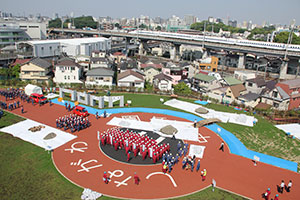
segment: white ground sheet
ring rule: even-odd
[[[191,144],[189,150],[189,156],[192,157],[195,155],[197,158],[203,158],[204,150],[205,150],[205,146],[195,145]]]
[[[77,137],[73,135],[55,128],[27,119],[28,120],[23,121],[7,127],[0,129],[0,131],[8,133],[23,140],[31,143],[41,147],[47,150],[51,150],[56,148],[72,140]],[[38,125],[42,125],[46,127],[44,129],[43,127],[40,131],[34,132],[29,131],[28,129]],[[42,139],[50,133],[55,133],[56,135],[57,136],[51,139],[46,140]]]
[[[176,108],[184,110],[197,115],[201,117],[206,119],[211,118],[217,118],[221,120],[222,122],[226,123],[228,122],[243,125],[252,127],[253,125],[253,121],[257,121],[256,120],[253,116],[249,116],[244,114],[237,114],[225,112],[216,111],[211,109],[208,109],[198,104],[195,104],[178,100],[174,99],[173,99],[163,103],[166,105]],[[200,114],[195,111],[195,110],[200,107],[201,107],[209,111],[207,114]]]
[[[159,130],[164,127],[168,125],[171,125],[178,130],[178,131],[175,136],[178,140],[179,139],[194,141],[198,141],[198,128],[194,128],[192,123],[188,122],[179,121],[173,120],[165,120],[160,118],[156,118],[154,117],[149,121],[151,122],[145,121],[140,121],[115,117],[114,116],[107,124],[112,126],[116,126],[133,129],[139,129],[149,131],[153,131],[158,134],[164,137],[172,137],[172,135],[166,135],[160,132]]]
[[[275,126],[280,129],[287,133],[288,132],[292,133],[290,134],[292,135],[299,139],[300,139],[300,124],[294,123],[292,124],[276,125]]]
[[[58,94],[50,93],[46,96],[44,96],[48,99],[51,99],[59,97],[59,95]]]

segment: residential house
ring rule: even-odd
[[[265,92],[262,96],[262,102],[273,106],[275,109],[280,110],[289,110],[300,107],[300,79],[291,79],[293,80],[288,80],[280,82],[276,84],[274,89],[269,92]]]
[[[83,68],[79,64],[75,62],[75,60],[71,58],[66,57],[57,61],[57,63],[55,66],[55,73],[54,82],[57,83],[65,83],[69,84],[74,83],[82,83],[82,81],[80,79],[82,78]]]
[[[219,102],[223,102],[223,99],[226,94],[226,92],[229,86],[225,86],[217,88],[216,88],[209,91],[207,94],[208,97],[218,100]]]
[[[41,82],[45,81],[48,82],[48,81],[51,77],[51,64],[45,60],[42,59],[38,57],[32,59],[26,63],[22,64],[20,68],[20,79],[23,81],[27,81]]]
[[[171,77],[172,77],[173,82],[173,86],[174,85],[178,84],[179,81],[183,79],[186,79],[188,74],[187,70],[183,68],[181,68],[181,67],[169,62],[170,63],[167,63],[166,67],[163,67],[162,69],[162,73],[163,73]]]
[[[172,78],[169,76],[165,74],[161,73],[159,74],[154,76],[153,79],[153,84],[155,88],[157,88],[162,91],[170,91],[172,88]]]
[[[205,74],[199,73],[194,76],[191,81],[192,83],[192,89],[194,89],[194,90],[206,93],[213,89],[221,87],[221,85],[217,79],[213,76],[210,76]]]
[[[121,87],[129,87],[144,88],[144,76],[141,74],[132,70],[127,70],[119,74],[118,75],[118,86]]]
[[[20,66],[30,61],[32,59],[21,59],[17,58],[12,64],[9,65],[12,67],[14,67],[16,65],[20,65]]]
[[[137,64],[136,60],[132,59],[126,59],[128,60],[124,59],[126,60],[121,60],[121,61],[118,65],[118,72],[120,73],[130,69],[137,69]]]
[[[224,77],[223,80],[219,81],[223,84],[221,85],[225,85],[230,86],[243,84],[243,82],[231,76],[226,76],[228,77]]]
[[[106,56],[106,51],[93,51],[91,57],[98,57],[105,58]]]
[[[107,58],[101,57],[91,57],[90,60],[90,68],[93,69],[100,67],[105,68],[111,68],[111,64]]]
[[[243,95],[247,93],[246,89],[243,84],[239,84],[237,85],[233,85],[228,87],[226,91],[225,95],[223,99],[223,102],[227,103],[231,103],[236,100],[237,100],[240,95]]]
[[[218,57],[212,56],[211,57],[207,57],[203,59],[200,59],[196,64],[196,68],[199,70],[205,70],[213,72],[217,72],[218,70]]]
[[[152,84],[153,82],[154,75],[155,76],[157,75],[160,74],[159,70],[156,68],[149,66],[151,67],[144,68],[145,80]]]
[[[88,85],[106,86],[113,86],[114,84],[113,82],[114,72],[113,70],[106,68],[101,67],[93,69],[92,69],[87,72],[86,75],[86,80],[85,84]]]
[[[239,104],[241,104],[245,106],[246,107],[255,108],[260,102],[260,95],[256,93],[249,92],[249,93],[242,95],[239,96],[236,101]]]
[[[281,87],[276,84],[275,88],[272,90],[261,95],[261,102],[273,106],[274,109],[279,110],[288,110],[290,101],[290,97]]]
[[[253,93],[260,94],[266,86],[266,82],[263,77],[259,77],[258,75],[258,77],[251,79],[249,79],[245,80],[244,84],[248,92],[249,91]]]
[[[252,79],[256,78],[256,73],[251,71],[239,70],[235,70],[234,73],[234,78],[241,80],[243,83],[245,80]]]
[[[120,63],[122,59],[125,60],[126,60],[126,55],[120,52],[115,52],[111,57],[117,62],[115,63]]]
[[[87,72],[89,70],[90,64],[90,56],[84,55],[77,55],[79,56],[75,56],[75,62],[79,64],[79,65],[83,67],[84,72]]]

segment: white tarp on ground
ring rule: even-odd
[[[292,135],[299,139],[300,139],[300,124],[294,123],[292,124],[276,125],[275,126],[280,129],[287,133],[289,132]]]
[[[41,87],[35,86],[37,85],[28,84],[25,88],[25,94],[27,95],[31,95],[32,93],[43,94],[42,91]]]
[[[44,96],[48,99],[51,99],[59,97],[59,95],[58,94],[50,93],[46,96]]]
[[[257,120],[253,116],[249,116],[244,114],[239,114],[224,112],[216,111],[212,109],[208,109],[200,105],[174,99],[173,99],[163,103],[166,105],[183,110],[187,111],[194,114],[206,119],[211,118],[217,118],[221,120],[222,122],[226,123],[228,122],[243,125],[252,127],[253,126],[253,122]],[[209,111],[205,114],[200,114],[195,111],[195,110],[200,107],[204,108]]]
[[[178,140],[179,139],[194,141],[198,141],[198,129],[193,127],[193,124],[189,122],[178,121],[174,120],[165,120],[160,118],[156,118],[154,117],[149,121],[151,122],[145,121],[140,121],[115,117],[114,117],[106,124],[113,126],[117,126],[125,128],[134,129],[144,130],[149,131],[153,131],[158,134],[164,137],[172,137],[172,135],[167,135],[160,132],[159,130],[164,127],[168,125],[171,125],[178,130],[178,131],[175,136]]]
[[[189,150],[189,156],[192,157],[195,155],[197,158],[203,158],[204,150],[205,150],[205,146],[195,145],[191,144]]]
[[[8,133],[25,141],[27,141],[31,143],[41,147],[47,150],[51,150],[56,148],[72,140],[77,137],[73,135],[55,128],[27,119],[27,120],[23,121],[7,127],[0,129],[0,131]],[[42,125],[46,127],[44,129],[43,127],[40,131],[34,132],[29,131],[28,129],[38,125]],[[51,139],[45,140],[44,141],[44,137],[48,135],[50,133],[55,133],[57,136]]]
[[[81,199],[84,200],[95,200],[102,196],[102,194],[91,190],[92,189],[85,188],[82,194]]]

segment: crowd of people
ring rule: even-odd
[[[109,129],[105,132],[101,133],[100,138],[99,138],[101,142],[102,145],[112,145],[116,151],[120,149],[124,149],[126,153],[127,157],[127,161],[129,162],[130,158],[130,153],[133,152],[134,156],[135,157],[139,155],[143,157],[142,158],[144,161],[147,157],[153,160],[153,164],[163,157],[163,154],[170,151],[170,145],[168,144],[162,144],[158,145],[155,139],[150,138],[146,135],[141,135],[133,131],[128,130],[128,129],[123,131],[118,128],[111,128],[113,129]]]
[[[80,132],[79,131],[89,127],[91,124],[88,118],[88,117],[79,116],[74,114],[69,114],[71,115],[66,115],[57,119],[56,120],[56,127],[58,128],[62,128],[65,130],[69,129],[72,133],[76,131]]]
[[[6,101],[8,100],[12,100],[18,97],[19,97],[24,94],[24,91],[17,88],[18,89],[12,88],[10,89],[4,90],[0,90],[0,95],[5,97]]]

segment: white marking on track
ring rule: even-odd
[[[163,172],[152,172],[154,173],[150,173],[146,178],[147,179],[149,179],[151,176],[159,174],[164,175],[168,177],[169,177],[169,178],[173,184],[174,187],[177,187],[177,185],[172,176],[168,174],[164,174]]]

